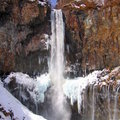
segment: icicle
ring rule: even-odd
[[[117,120],[117,102],[118,96],[118,92],[120,88],[120,87],[118,87],[115,95],[115,100],[114,107],[114,111],[113,120]]]
[[[95,95],[94,91],[95,93],[94,88],[94,84],[93,86],[93,90],[92,103],[92,120],[96,119],[95,118],[95,96],[94,93]]]
[[[41,64],[41,59],[42,58],[38,57],[38,63]]]
[[[82,105],[83,109],[83,113],[84,113],[85,103],[85,96],[84,95],[87,93],[83,92],[85,93],[82,95],[82,103],[83,101]]]
[[[109,116],[109,120],[112,120],[111,116],[111,112],[110,103],[110,90],[109,92],[110,86],[108,86],[108,106]]]
[[[79,84],[78,95],[77,103],[78,107],[78,113],[81,113],[81,108],[82,98],[81,95],[82,97],[81,93],[82,95],[81,86]]]
[[[21,102],[21,94],[22,96],[21,86],[22,85],[18,84],[19,92],[19,99]]]
[[[35,103],[36,114],[38,114],[38,104],[36,100]]]
[[[70,101],[72,106],[74,105],[73,98],[72,94],[71,97]]]
[[[67,45],[67,51],[69,55],[70,52],[69,45]]]

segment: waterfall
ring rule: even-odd
[[[64,25],[62,11],[60,10],[53,10],[51,14],[51,26],[52,30],[51,43],[51,55],[50,68],[50,72],[51,78],[53,82],[54,83],[61,84],[63,82],[64,64]]]
[[[51,13],[51,29],[52,33],[51,38],[51,51],[50,68],[49,67],[50,78],[51,80],[53,85],[52,90],[52,99],[53,115],[54,113],[53,118],[55,120],[70,120],[70,116],[69,107],[67,104],[67,102],[64,96],[63,90],[62,86],[64,81],[64,28],[63,15],[61,10],[53,10]]]

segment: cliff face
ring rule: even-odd
[[[100,69],[106,67],[112,67],[116,66],[120,64],[120,16],[119,11],[120,13],[120,1],[118,0],[111,0],[105,1],[99,0],[97,1],[83,0],[76,2],[72,0],[71,1],[65,0],[59,0],[58,3],[57,8],[62,8],[64,13],[66,26],[66,42],[68,47],[69,45],[69,52],[67,57],[69,64],[73,64],[77,63],[78,68],[82,68],[81,72],[82,71],[86,70],[88,71],[96,69]]]
[[[40,2],[36,0],[2,0],[0,3],[0,71],[3,72],[18,71],[27,72],[31,73],[37,71],[42,72],[43,66],[47,67],[47,62],[46,57],[48,53],[46,46],[46,43],[49,36],[46,34],[50,34],[50,25],[49,21],[50,11],[50,7],[47,2]],[[41,58],[43,59],[38,59]]]
[[[67,0],[58,0],[57,8],[62,8],[64,14],[66,26],[66,53],[67,65],[76,65],[71,67],[76,71],[76,76],[80,75],[84,72],[85,73],[95,69],[101,69],[105,67],[112,67],[120,65],[120,26],[119,28],[120,21],[120,17],[119,13],[120,9],[120,4],[119,0],[110,0],[112,1],[106,0],[105,1],[99,0],[83,0],[79,1]],[[48,52],[46,43],[49,38],[50,30],[50,21],[49,23],[50,9],[48,3],[43,2],[39,2],[36,0],[1,0],[0,7],[0,71],[2,72],[19,71],[33,73],[38,71],[42,73],[47,70],[47,60]]]

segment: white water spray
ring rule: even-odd
[[[52,103],[54,113],[53,119],[56,120],[70,120],[70,114],[65,97],[64,96],[63,90],[62,86],[64,81],[64,25],[62,11],[60,10],[53,10],[51,14],[51,27],[52,31],[51,42],[51,52],[50,69],[50,75],[52,82],[53,86]]]

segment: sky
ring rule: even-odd
[[[56,1],[58,0],[50,0],[53,7],[54,6],[56,5]]]

